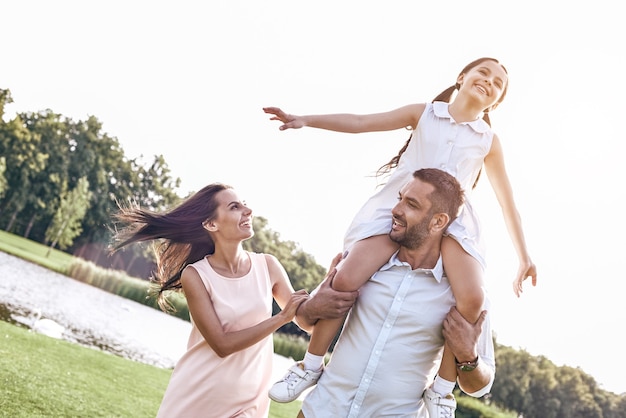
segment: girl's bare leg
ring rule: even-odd
[[[473,322],[477,321],[482,308],[484,299],[483,286],[483,269],[479,262],[465,251],[457,241],[449,237],[444,237],[442,243],[442,255],[445,272],[456,300],[456,307],[466,320]],[[457,376],[456,359],[445,345],[444,351],[438,375],[447,381],[456,382]],[[459,359],[464,361],[472,359]]]
[[[331,285],[336,291],[354,291],[359,289],[379,268],[385,264],[399,247],[386,235],[378,235],[357,242],[337,267],[337,272]],[[309,342],[308,352],[312,354],[322,356],[326,354],[334,338],[338,332],[345,318],[339,318],[331,320],[320,320],[316,323]]]

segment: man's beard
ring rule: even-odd
[[[430,217],[426,217],[421,223],[414,225],[406,230],[404,234],[400,236],[393,236],[391,233],[390,236],[391,240],[397,243],[401,246],[405,247],[409,249],[414,249],[420,247],[422,244],[430,234],[429,229]]]

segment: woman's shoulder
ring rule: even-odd
[[[210,255],[207,255],[192,263],[189,263],[185,268],[190,266],[196,268],[194,269],[202,268],[203,266],[208,264],[208,262],[207,257]]]
[[[257,256],[260,257],[264,258],[267,264],[269,265],[279,263],[277,257],[271,254],[265,253],[256,253]]]
[[[249,256],[251,260],[254,260],[258,262],[263,262],[269,266],[279,263],[277,258],[274,255],[266,253],[259,253],[251,251],[246,251]]]
[[[264,258],[270,256],[272,255],[266,253],[260,252],[251,251],[247,250],[243,250],[252,258]]]

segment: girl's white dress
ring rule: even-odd
[[[451,174],[459,181],[465,192],[465,201],[458,218],[447,228],[447,234],[452,237],[485,268],[485,251],[480,232],[480,221],[471,204],[471,196],[472,188],[492,144],[493,132],[488,124],[482,119],[469,122],[458,123],[450,116],[447,102],[436,102],[427,104],[409,143],[398,164],[383,186],[366,202],[358,212],[345,235],[344,249],[349,249],[356,241],[375,235],[389,234],[392,222],[391,211],[397,202],[398,194],[401,188],[412,179],[412,172],[422,168],[438,168]]]

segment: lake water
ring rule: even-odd
[[[191,326],[188,322],[135,302],[101,290],[10,255],[0,252],[0,319],[25,326],[30,328],[40,312],[41,317],[53,320],[65,328],[63,339],[107,351],[131,359],[161,367],[172,367],[184,351]]]

